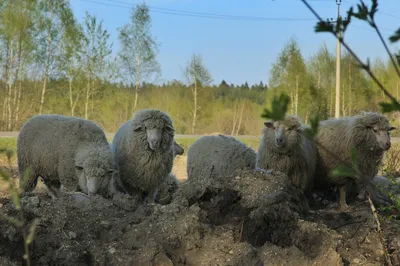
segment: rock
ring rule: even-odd
[[[109,253],[112,254],[116,253],[116,249],[114,247],[110,247],[108,250]]]
[[[76,237],[76,233],[71,231],[68,233],[69,239],[75,239]]]
[[[157,266],[174,266],[174,265],[170,259],[168,258],[164,252],[159,252],[161,253],[158,253],[154,260],[154,265]]]

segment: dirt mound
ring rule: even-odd
[[[348,235],[338,230],[347,229],[346,224],[335,229],[342,222],[357,226],[361,224],[368,229],[373,222],[372,217],[367,215],[357,224],[352,219],[362,219],[355,215],[343,218],[336,212],[316,213],[308,216],[308,205],[300,191],[290,185],[287,176],[279,173],[269,174],[262,171],[244,171],[232,180],[222,179],[197,181],[192,179],[184,182],[175,194],[172,202],[167,205],[139,205],[128,195],[119,195],[110,200],[97,196],[89,198],[80,194],[65,195],[61,198],[53,200],[44,194],[29,195],[22,199],[26,219],[30,223],[35,217],[39,220],[35,239],[31,246],[31,259],[33,265],[297,265],[341,265],[356,258],[360,262],[379,263],[370,265],[382,265],[383,254],[366,255],[377,242],[377,236],[369,229],[370,246],[364,250],[360,250],[354,242],[348,243]],[[0,265],[20,265],[24,251],[21,233],[6,221],[0,220]],[[0,210],[11,216],[19,215],[9,199],[1,199]],[[354,235],[367,231],[359,228]]]

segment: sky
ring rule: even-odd
[[[308,59],[315,54],[324,43],[332,53],[336,55],[336,38],[330,33],[314,33],[316,18],[300,0],[145,0],[150,9],[152,20],[152,34],[160,44],[157,58],[161,66],[162,72],[162,82],[175,79],[184,81],[183,69],[193,53],[201,54],[205,65],[211,74],[214,84],[218,84],[224,79],[227,83],[242,84],[247,81],[250,85],[261,82],[268,83],[270,69],[281,51],[291,38],[295,38],[299,45],[304,58]],[[115,56],[119,50],[118,29],[128,22],[131,11],[134,6],[143,1],[129,0],[71,0],[71,5],[76,18],[82,22],[86,11],[103,21],[103,25],[110,34],[110,40],[113,44],[113,52]],[[387,58],[384,48],[373,29],[363,21],[355,20],[346,33],[345,38],[352,47],[362,59]],[[392,33],[400,27],[400,0],[379,0],[379,9],[376,20],[381,29],[383,37],[387,40]],[[337,17],[337,9],[336,0],[308,0],[311,6],[325,19]],[[360,1],[350,0],[342,0],[341,9],[341,15],[345,16],[351,5],[355,6]],[[223,19],[216,19],[204,14],[193,15],[193,12],[210,14],[225,15]],[[400,46],[389,45],[393,52]],[[371,0],[363,0],[370,6]],[[184,11],[178,14],[170,10]]]

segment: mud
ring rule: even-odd
[[[44,193],[32,193],[21,199],[27,225],[36,218],[38,222],[35,239],[30,246],[31,265],[297,265],[384,265],[384,253],[378,238],[375,221],[367,203],[354,202],[352,211],[345,213],[338,212],[328,204],[316,204],[313,198],[308,204],[302,193],[290,184],[287,176],[278,172],[268,173],[254,170],[241,172],[235,179],[189,180],[182,183],[168,204],[138,205],[133,198],[126,195],[117,195],[112,200],[95,196],[90,198],[82,194],[67,194],[57,199],[52,199]],[[5,220],[0,220],[0,265],[23,265],[24,248],[21,231]],[[394,265],[399,264],[400,223],[396,220],[381,220],[382,226]],[[1,198],[0,210],[10,216],[18,217],[18,212],[9,198]]]

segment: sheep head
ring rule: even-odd
[[[106,191],[108,185],[110,181],[118,172],[114,167],[114,163],[113,154],[109,148],[98,147],[93,145],[88,145],[79,149],[76,155],[75,162],[75,166],[76,172],[81,190],[89,195],[97,194]]]
[[[184,148],[181,146],[174,140],[173,144],[174,158],[177,155],[182,155],[184,152]]]
[[[133,130],[135,134],[140,134],[143,142],[147,143],[148,148],[152,151],[161,151],[166,150],[171,148],[173,144],[174,134],[175,131],[171,120],[168,115],[158,110],[148,110],[144,109],[137,112],[133,121]]]
[[[287,116],[284,120],[280,121],[269,121],[264,123],[265,127],[263,130],[264,133],[267,137],[268,141],[274,142],[275,149],[283,150],[290,150],[294,145],[298,145],[299,141],[300,134],[299,133],[301,129],[301,125],[297,117],[293,116]]]
[[[367,130],[367,134],[369,138],[375,139],[376,146],[378,146],[380,150],[386,151],[390,149],[391,145],[390,132],[396,129],[395,127],[391,126],[387,118],[380,114],[372,112],[362,112],[359,118],[360,124]]]

